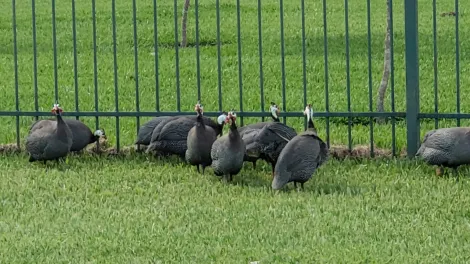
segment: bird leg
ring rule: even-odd
[[[204,175],[205,170],[205,166],[203,164],[202,166],[202,174]]]
[[[196,165],[198,173],[200,173],[199,165]]]
[[[229,175],[230,183],[233,179],[232,174]]]
[[[275,166],[275,164],[271,164],[272,166],[272,178],[274,178]]]
[[[256,161],[254,161],[252,162],[253,166],[254,171],[256,168]]]

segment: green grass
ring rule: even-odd
[[[161,160],[139,155],[126,159],[71,156],[68,170],[27,163],[27,157],[22,155],[0,157],[0,213],[0,262],[11,263],[21,262],[168,263],[245,263],[256,260],[261,263],[364,262],[427,263],[436,262],[457,263],[468,262],[469,197],[468,178],[464,177],[457,183],[454,177],[435,178],[431,167],[417,161],[391,160],[354,162],[329,160],[307,184],[304,192],[289,191],[274,195],[270,189],[270,169],[264,162],[256,172],[248,163],[231,185],[222,184],[209,168],[204,176],[197,174],[194,169],[176,160]],[[300,1],[284,0],[286,79],[286,104],[282,105],[279,5],[278,1],[263,1],[262,19],[265,102],[276,101],[286,112],[303,111],[303,99]],[[352,111],[369,111],[366,1],[350,0],[349,7]],[[347,111],[344,24],[344,1],[333,0],[327,6],[330,111]],[[307,58],[307,99],[317,111],[325,111],[322,11],[321,1],[305,1]],[[257,1],[241,0],[243,99],[244,111],[260,111],[257,11]],[[136,111],[131,1],[116,1],[119,111]],[[173,1],[158,1],[160,107],[161,111],[176,111],[176,89],[173,8]],[[152,1],[137,0],[140,111],[155,111],[155,81]],[[96,1],[99,111],[114,111],[114,89],[111,8],[111,1]],[[221,2],[222,100],[224,109],[239,108],[239,94],[235,3]],[[77,1],[78,91],[80,111],[94,111],[94,99],[91,1]],[[39,111],[48,111],[54,101],[53,57],[50,1],[36,1]],[[60,102],[66,112],[76,109],[73,76],[71,5],[69,1],[57,1],[58,86]],[[441,112],[456,112],[455,36],[454,17],[438,17],[439,108]],[[34,111],[34,104],[31,6],[29,1],[17,1],[19,109],[23,111]],[[420,94],[422,112],[433,112],[433,50],[431,1],[419,0]],[[0,110],[15,110],[15,100],[11,14],[11,1],[1,1],[4,7],[0,11],[0,89],[3,93]],[[405,111],[405,82],[403,1],[394,1],[395,85],[396,111]],[[385,1],[371,1],[373,107],[383,65],[383,43],[385,24]],[[218,111],[217,76],[217,47],[208,45],[201,47],[201,92],[205,111]],[[197,98],[196,49],[180,49],[180,69],[181,111],[191,111]],[[460,56],[461,112],[468,112],[470,103],[469,53],[470,47],[467,11],[460,5]],[[200,38],[203,43],[216,43],[216,15],[214,1],[200,0]],[[120,145],[130,145],[135,140],[137,118],[120,118]],[[0,143],[16,142],[15,117],[0,117]],[[374,125],[374,140],[379,147],[391,148],[391,125]],[[347,144],[347,126],[332,118],[330,139],[333,144]],[[352,129],[353,144],[369,144],[369,126],[356,125]],[[100,126],[106,129],[111,145],[116,143],[114,118],[100,118]],[[405,148],[405,125],[398,121],[396,129],[397,149]],[[190,7],[188,27],[189,43],[195,42],[194,6]],[[33,118],[21,117],[20,122],[22,144]],[[453,1],[438,2],[437,13],[454,11]],[[300,131],[303,127],[303,118],[288,118],[287,123]],[[325,121],[316,119],[321,138],[326,138]],[[434,126],[434,122],[423,120],[421,135]],[[440,127],[456,125],[454,120],[440,121]],[[94,128],[94,118],[84,118],[87,124]],[[390,112],[390,93],[387,93],[386,110]],[[260,118],[245,118],[245,123],[257,122]],[[461,176],[469,174],[468,168],[462,168]],[[179,1],[179,16],[184,1]]]
[[[279,5],[277,1],[263,1],[262,19],[265,102],[275,101],[286,111],[301,112],[303,108],[302,58],[300,1],[286,0],[284,4],[286,92],[286,105],[282,105]],[[366,1],[352,0],[349,5],[351,111],[368,111],[367,34]],[[330,111],[347,111],[346,91],[344,1],[328,1],[327,14],[328,23],[329,89]],[[321,1],[306,1],[307,99],[317,111],[325,111],[325,92],[322,7]],[[244,111],[260,111],[257,10],[257,1],[241,0],[241,24],[243,99]],[[117,36],[118,92],[120,111],[136,111],[133,42],[132,1],[116,1]],[[158,24],[160,107],[161,111],[176,111],[176,91],[173,1],[158,1]],[[137,0],[140,111],[155,111],[155,90],[153,18],[152,1]],[[115,111],[114,90],[111,1],[96,1],[99,111]],[[233,108],[240,109],[239,94],[235,3],[221,2],[222,105],[225,110]],[[94,111],[94,97],[91,1],[76,2],[78,60],[79,110]],[[36,8],[39,109],[47,112],[54,101],[54,92],[51,6],[49,2],[37,1]],[[58,86],[60,101],[65,111],[74,111],[73,55],[71,3],[57,1]],[[438,29],[439,103],[441,112],[456,112],[455,88],[455,18],[437,16]],[[19,66],[19,108],[24,111],[34,111],[32,28],[30,2],[17,1],[18,62]],[[433,67],[432,10],[431,1],[419,1],[419,29],[421,108],[422,112],[433,112]],[[3,1],[4,8],[0,11],[0,27],[1,77],[0,89],[4,94],[0,110],[15,110],[13,54],[10,1]],[[395,95],[396,111],[405,111],[404,18],[402,1],[394,1]],[[383,66],[383,43],[385,24],[385,1],[371,3],[371,31],[373,108]],[[201,92],[206,111],[218,111],[217,74],[217,47],[208,45],[201,47]],[[180,49],[180,74],[181,110],[190,112],[197,98],[196,65],[196,48]],[[466,11],[462,7],[460,17],[461,112],[468,112],[470,85],[468,57],[470,46],[468,39],[470,30],[465,25],[469,23]],[[216,43],[216,9],[213,1],[200,0],[200,40],[204,43]],[[131,145],[137,132],[136,118],[121,118],[120,144]],[[15,119],[3,116],[0,143],[15,142]],[[391,148],[391,125],[374,127],[375,141],[379,147]],[[333,144],[347,143],[347,125],[332,123],[330,139]],[[353,144],[369,143],[369,126],[354,126],[353,131]],[[110,136],[111,143],[115,143],[115,118],[100,118],[100,126],[104,127]],[[190,7],[188,27],[189,43],[195,42],[195,23],[194,6]],[[405,129],[403,123],[397,125],[397,148],[405,147]],[[438,3],[437,14],[454,10],[453,1]],[[27,130],[33,118],[21,118],[21,140],[25,138]],[[301,118],[289,118],[287,123],[300,130],[303,126]],[[425,122],[421,134],[434,126],[433,122]],[[386,110],[390,111],[390,93],[386,94]],[[444,121],[439,126],[454,126],[456,121]],[[93,127],[94,118],[84,118]],[[324,129],[325,123],[319,119],[319,127]],[[243,120],[248,124],[260,118]],[[321,128],[321,135],[326,138],[325,130]],[[180,1],[178,16],[184,2]]]
[[[444,178],[432,177],[432,168],[416,162],[390,161],[340,162],[332,160],[307,184],[304,192],[291,191],[275,195],[268,187],[270,183],[269,168],[254,172],[248,163],[231,185],[224,184],[208,170],[206,175],[198,175],[195,169],[177,162],[158,161],[141,157],[123,161],[118,159],[100,160],[83,157],[70,159],[71,170],[66,172],[53,168],[46,171],[39,165],[26,163],[26,157],[5,157],[0,160],[3,178],[0,183],[2,217],[0,223],[2,241],[0,256],[6,263],[25,262],[57,263],[61,262],[126,263],[210,263],[247,263],[254,260],[263,263],[337,263],[341,262],[404,263],[465,263],[470,253],[468,241],[470,191],[467,177],[456,182],[454,177]]]

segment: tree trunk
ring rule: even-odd
[[[377,99],[377,112],[384,112],[384,99],[390,75],[391,67],[391,52],[390,37],[391,39],[390,32],[390,26],[391,15],[389,5],[389,0],[386,1],[387,8],[387,12],[386,31],[384,43],[384,65],[382,79],[378,90]],[[378,123],[383,123],[386,119],[382,117],[377,119]]]
[[[183,48],[187,46],[187,21],[188,11],[190,3],[190,0],[185,0],[182,17],[182,33],[181,42],[180,46]]]

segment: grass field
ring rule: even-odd
[[[468,178],[434,177],[432,168],[419,161],[392,160],[350,161],[331,160],[307,183],[305,192],[291,191],[274,195],[270,189],[270,168],[264,164],[255,172],[248,163],[232,184],[226,185],[219,182],[210,169],[202,176],[178,160],[160,160],[140,154],[128,159],[72,156],[67,170],[28,163],[22,154],[18,156],[2,156],[0,163],[1,179],[0,260],[6,263],[42,262],[147,263],[187,262],[244,263],[252,261],[263,263],[361,262],[428,263],[435,262],[460,263],[469,261],[468,231],[470,218]],[[282,94],[279,2],[264,0],[262,13],[264,96],[265,105],[275,100],[286,112],[301,112],[303,107],[302,59],[300,1],[284,0],[286,97],[283,105]],[[140,111],[154,111],[156,107],[154,42],[152,1],[137,0],[139,75],[134,75],[132,1],[116,1],[118,86],[119,111],[136,111],[136,79],[139,84]],[[58,83],[60,103],[66,111],[95,111],[91,1],[76,2],[79,105],[75,106],[71,2],[56,0]],[[350,0],[349,8],[351,110],[369,111],[366,1]],[[344,0],[327,1],[329,75],[328,79],[330,111],[347,111],[345,45]],[[326,111],[325,92],[322,1],[305,1],[307,58],[307,99],[317,111]],[[260,111],[257,1],[241,0],[241,26],[243,101],[244,111]],[[454,1],[445,1],[437,5],[439,112],[456,112],[455,17],[439,17],[439,13],[454,11]],[[174,36],[173,1],[158,1],[159,106],[161,111],[177,111]],[[199,15],[201,47],[201,93],[205,111],[218,111],[217,49],[216,42],[216,13],[214,1],[200,0]],[[111,4],[109,0],[96,2],[98,73],[96,77],[100,111],[115,111]],[[236,3],[221,1],[222,108],[240,110],[237,51]],[[48,112],[54,101],[54,76],[50,1],[36,1],[38,110]],[[34,91],[31,2],[17,1],[18,80],[19,108],[24,111],[35,111]],[[421,112],[434,112],[432,9],[432,1],[419,0],[420,82]],[[11,1],[0,0],[4,8],[0,9],[0,68],[2,97],[0,111],[15,111],[15,90]],[[405,82],[403,1],[394,1],[395,110],[405,112]],[[373,108],[383,66],[383,43],[385,24],[385,1],[371,1],[371,37]],[[179,50],[180,72],[181,111],[191,111],[197,99],[196,49],[192,47]],[[469,112],[469,34],[467,10],[460,4],[460,74],[461,112]],[[137,118],[120,118],[120,145],[133,144],[137,129]],[[0,143],[16,142],[15,117],[0,117]],[[391,148],[391,124],[374,126],[374,139],[378,147]],[[330,140],[332,144],[347,144],[347,126],[332,118]],[[352,130],[353,144],[369,144],[369,126],[356,125]],[[111,144],[116,144],[116,118],[99,118],[101,127],[105,128]],[[193,1],[189,12],[188,35],[190,45],[195,42],[194,5]],[[397,121],[397,150],[406,147],[405,126]],[[20,118],[22,144],[33,117]],[[287,123],[300,131],[303,127],[303,118],[288,118]],[[320,136],[326,139],[325,120],[316,120]],[[423,121],[421,135],[434,126],[434,122]],[[456,125],[454,120],[441,120],[440,127]],[[244,118],[244,124],[261,120],[254,118]],[[83,118],[93,128],[95,118]],[[385,110],[391,111],[390,92]],[[468,176],[469,170],[463,167],[460,174]],[[179,1],[179,16],[184,1]]]

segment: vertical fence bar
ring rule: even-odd
[[[432,6],[433,20],[433,52],[434,82],[434,111],[437,115],[438,111],[438,59],[437,54],[438,56],[437,49],[437,29],[436,4],[436,0],[433,0]],[[436,115],[435,122],[435,129],[437,129],[439,125],[439,120]]]
[[[281,55],[281,71],[282,91],[282,97],[283,111],[287,112],[286,100],[286,96],[285,92],[286,88],[285,59],[285,54],[284,33],[284,17],[283,0],[279,0],[280,10],[280,35]],[[283,118],[283,123],[286,124],[286,117]]]
[[[221,64],[221,51],[220,30],[220,0],[216,0],[216,28],[217,48],[217,63],[218,89],[218,103],[219,111],[223,111],[222,102],[222,85]]]
[[[413,157],[416,153],[418,149],[420,125],[419,120],[419,67],[418,44],[418,11],[417,0],[405,0],[405,49],[406,71],[406,113],[407,135],[407,154],[409,158]]]
[[[33,39],[32,43],[33,47],[33,78],[34,100],[34,106],[35,112],[39,112],[38,95],[38,91],[37,70],[37,42],[36,27],[36,23],[35,0],[31,0],[32,12],[32,35]],[[35,116],[35,120],[37,121],[39,116]]]
[[[134,55],[134,65],[135,73],[134,71],[135,87],[135,92],[136,108],[136,112],[140,112],[140,108],[139,87],[139,71],[138,48],[138,44],[137,37],[138,39],[137,26],[137,21],[136,23],[137,18],[136,13],[137,8],[136,4],[136,0],[132,0],[133,8],[133,33]],[[136,115],[136,134],[137,136],[139,131],[140,125],[140,117]],[[136,147],[140,150],[140,144]]]
[[[155,96],[156,102],[156,111],[158,112],[160,111],[159,94],[159,60],[158,39],[158,33],[157,14],[158,16],[157,9],[157,0],[153,0],[153,4],[154,12],[153,14],[154,18],[153,24],[154,30],[154,45],[155,65],[155,84],[156,98]]]
[[[58,101],[58,69],[57,58],[57,54],[56,25],[56,7],[55,0],[52,0],[52,28],[53,48],[53,64],[54,70],[53,68],[54,80],[55,100],[57,103]]]
[[[329,79],[328,58],[328,46],[327,25],[327,7],[326,0],[323,0],[323,27],[324,49],[324,61],[325,95],[325,110],[327,114],[326,119],[326,136],[327,146],[330,147],[330,127],[329,106]]]
[[[195,32],[196,38],[196,44],[195,42],[196,48],[196,60],[197,80],[197,96],[198,100],[201,100],[201,82],[200,63],[200,48],[199,43],[200,39],[199,32],[199,1],[195,0],[195,26],[196,34]]]
[[[395,77],[394,70],[394,29],[393,24],[394,26],[393,19],[393,0],[389,0],[388,3],[389,3],[390,21],[390,52],[391,50],[390,57],[390,68],[391,100],[391,110],[393,114],[395,111],[395,80],[394,75]],[[396,122],[395,117],[391,117],[392,123],[392,156],[395,157],[396,153]]]
[[[368,92],[369,98],[369,112],[373,112],[373,108],[372,103],[373,103],[372,94],[372,69],[371,46],[371,20],[370,11],[371,13],[370,5],[370,1],[372,0],[367,0],[367,44],[368,66],[368,84],[369,88]],[[369,120],[370,140],[370,157],[374,157],[374,134],[373,119],[372,116]]]
[[[76,32],[76,15],[75,0],[72,0],[72,27],[73,47],[73,64],[74,70],[73,68],[74,74],[74,80],[75,100],[75,110],[78,114],[79,110],[79,105],[78,78],[78,69],[77,62],[78,64],[77,55]],[[79,120],[79,116],[76,116],[76,120]]]
[[[304,108],[307,104],[307,75],[306,66],[307,62],[306,57],[306,46],[305,25],[305,0],[301,0],[301,25],[302,45],[302,62],[303,82],[303,97],[304,97],[303,102],[303,106]],[[304,117],[304,128],[306,131],[307,127],[306,117]]]
[[[242,51],[241,38],[240,7],[240,0],[236,0],[237,14],[237,31],[238,61],[238,69],[239,89],[239,100],[240,112],[243,112],[243,90],[242,69]],[[241,119],[240,126],[243,126],[243,116],[241,116]]]
[[[93,46],[93,70],[94,92],[94,108],[95,112],[99,112],[98,89],[98,69],[97,62],[98,64],[97,57],[97,44],[96,23],[96,0],[92,0],[92,28],[93,34],[92,32]],[[99,118],[97,115],[95,118],[95,129],[99,129]]]
[[[258,0],[258,37],[259,43],[258,47],[259,57],[259,68],[260,78],[259,82],[260,86],[260,98],[261,110],[264,114],[265,109],[264,100],[264,81],[263,62],[262,41],[262,9],[261,0]],[[262,121],[266,120],[263,114]]]
[[[112,0],[112,26],[113,34],[112,32],[113,42],[113,61],[114,77],[115,99],[115,110],[117,114],[119,111],[119,98],[118,79],[118,75],[117,52],[117,40],[116,17],[116,6],[115,1],[117,0]],[[116,140],[117,150],[119,153],[120,149],[120,123],[119,116],[116,116]]]
[[[178,14],[177,12],[178,0],[174,0],[174,32],[175,44],[174,42],[175,48],[175,61],[176,81],[176,94],[177,110],[179,113],[181,109],[180,102],[180,76],[179,70],[180,72],[179,65],[179,47],[178,32],[179,34],[178,25]]]
[[[346,82],[347,104],[347,109],[348,113],[351,113],[350,82],[350,62],[349,41],[349,19],[348,0],[344,0],[345,8],[345,42],[346,64]],[[352,149],[352,135],[351,120],[352,122],[351,116],[348,116],[348,148],[350,152]]]
[[[15,109],[18,113],[19,111],[19,104],[18,83],[18,71],[17,40],[17,36],[16,15],[16,0],[12,0],[12,21],[13,41],[13,45],[14,67],[14,74],[15,82],[14,80],[15,90]],[[19,116],[16,116],[16,136],[17,146],[19,149],[20,145],[20,133]]]
[[[459,115],[461,111],[460,108],[460,54],[459,33],[459,0],[455,0],[455,37],[456,45],[455,43],[456,61],[455,63],[456,67],[456,104],[457,112]],[[457,117],[457,126],[460,127],[460,117]]]

